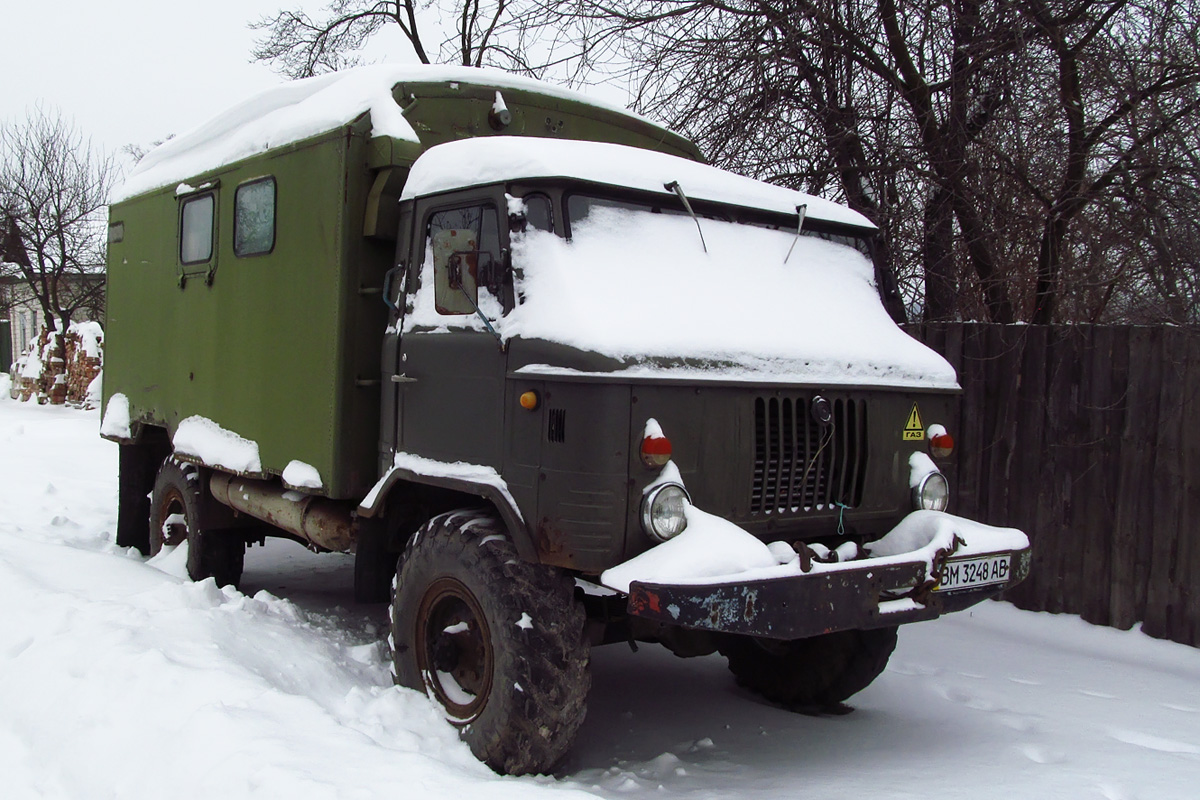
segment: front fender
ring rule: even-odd
[[[523,516],[503,479],[494,468],[460,462],[450,463],[437,461],[405,453],[397,453],[391,466],[357,507],[358,516],[370,519],[375,517],[381,512],[390,493],[400,485],[413,484],[451,490],[480,497],[495,507],[507,529],[521,559],[532,562],[537,562],[537,550]]]

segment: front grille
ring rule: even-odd
[[[750,512],[755,515],[782,515],[836,509],[840,503],[850,509],[858,507],[862,501],[867,452],[866,405],[862,399],[840,398],[830,400],[833,413],[832,424],[824,428],[811,417],[809,397],[761,397],[755,399],[755,457]]]

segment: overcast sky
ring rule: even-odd
[[[27,0],[0,0],[0,123],[19,121],[37,104],[60,111],[97,144],[114,153],[131,144],[142,148],[185,132],[256,93],[286,80],[262,64],[251,63],[251,49],[263,32],[250,30],[247,24],[286,8],[304,7],[317,17],[330,0],[115,0],[59,0],[49,5]],[[378,32],[360,58],[366,62],[418,63],[398,26],[391,25]],[[443,36],[433,32],[440,21],[436,5],[421,17],[427,47],[435,51]],[[589,86],[584,92],[621,106],[628,102],[625,91],[615,86]],[[120,158],[126,170],[133,162],[127,155]]]
[[[247,22],[298,3],[285,0],[205,0],[185,3],[169,0],[60,0],[50,5],[27,0],[0,0],[0,27],[5,32],[0,50],[0,121],[19,119],[38,102],[60,110],[98,143],[113,151],[131,143],[143,146],[194,127],[229,106],[283,80],[264,65],[250,63],[252,43],[260,33],[247,29]],[[373,60],[413,61],[398,31],[377,37],[369,57]],[[307,0],[306,7],[320,9],[325,0]]]

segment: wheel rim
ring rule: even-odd
[[[187,540],[188,529],[186,515],[186,509],[182,495],[175,488],[169,488],[163,495],[160,501],[155,530],[151,532],[157,537],[163,547],[168,546],[177,546]]]
[[[491,688],[494,659],[489,632],[481,606],[465,585],[455,579],[444,577],[432,583],[424,594],[417,616],[417,662],[426,685],[456,723],[464,724],[476,718],[486,704]]]

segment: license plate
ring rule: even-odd
[[[934,587],[934,591],[947,592],[1007,582],[1010,576],[1011,554],[947,561],[944,567],[941,581]]]

